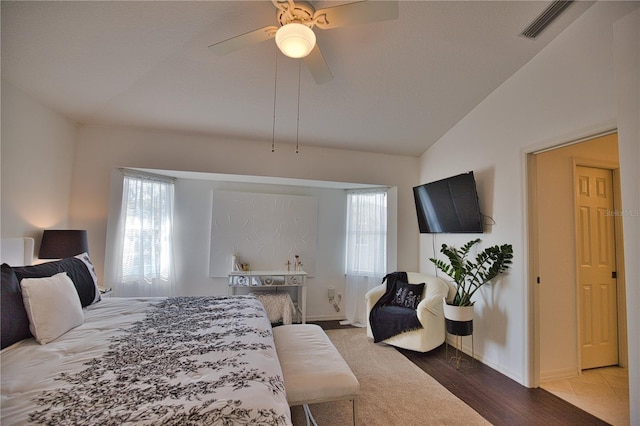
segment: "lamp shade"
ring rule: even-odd
[[[306,56],[311,52],[315,45],[316,41],[315,33],[307,26],[299,23],[290,23],[280,27],[277,31],[275,37],[276,43],[282,53],[291,58],[301,58]]]
[[[44,230],[38,258],[43,259],[60,259],[74,256],[88,251],[88,239],[86,230]]]

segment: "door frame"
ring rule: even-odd
[[[589,135],[562,142],[548,142],[543,146],[539,146],[533,149],[523,150],[523,165],[526,171],[524,175],[524,186],[526,190],[525,203],[525,218],[526,222],[525,247],[528,264],[527,279],[527,307],[528,335],[526,340],[528,345],[527,380],[527,386],[535,388],[540,386],[540,291],[538,279],[539,263],[538,253],[540,247],[538,235],[539,229],[537,214],[539,204],[536,196],[538,187],[536,183],[538,170],[536,156],[545,151],[558,149],[566,146],[583,142],[618,132],[617,127],[608,130],[593,132]],[[622,217],[616,215],[615,224],[616,242],[618,280],[617,299],[619,303],[618,310],[619,354],[619,365],[627,368],[628,362],[627,328],[626,319],[626,289],[624,267],[624,254],[622,226]],[[614,181],[614,206],[617,211],[621,211],[621,193],[619,164],[613,169]],[[592,164],[597,160],[583,160]],[[579,336],[576,336],[576,345],[579,345]],[[580,362],[578,358],[576,367],[580,368]]]
[[[616,258],[617,286],[616,291],[617,313],[618,343],[618,366],[627,367],[628,363],[626,325],[626,291],[624,275],[624,251],[621,215],[614,215],[614,247]],[[620,170],[619,163],[585,158],[573,157],[573,206],[575,211],[578,201],[576,184],[577,166],[605,169],[610,171],[612,175],[613,197],[614,212],[622,211],[620,176]],[[576,343],[578,372],[582,372],[582,359],[580,327],[581,309],[580,303],[576,299],[576,320],[577,328]],[[574,262],[576,281],[576,297],[579,298],[580,291],[578,258]],[[574,217],[574,244],[577,248],[579,235],[578,224]]]

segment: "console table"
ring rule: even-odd
[[[294,302],[297,312],[300,316],[300,323],[306,323],[306,279],[307,273],[303,271],[254,270],[249,271],[234,271],[228,274],[229,281],[228,285],[230,294],[236,294],[237,288],[247,288],[253,291],[276,291],[281,288],[295,288],[297,291],[297,297]]]

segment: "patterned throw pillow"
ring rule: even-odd
[[[396,284],[395,294],[391,304],[397,306],[415,309],[421,300],[421,297],[424,289],[425,283],[415,284],[406,283],[398,281]]]
[[[25,278],[41,278],[50,277],[61,272],[66,272],[73,282],[81,302],[82,307],[88,306],[101,300],[96,275],[92,264],[87,253],[84,253],[79,255],[56,261],[48,262],[35,265],[16,267],[12,267],[20,283]]]

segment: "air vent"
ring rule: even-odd
[[[572,0],[558,0],[552,2],[523,32],[519,35],[530,39],[534,39],[549,25],[574,1]]]

